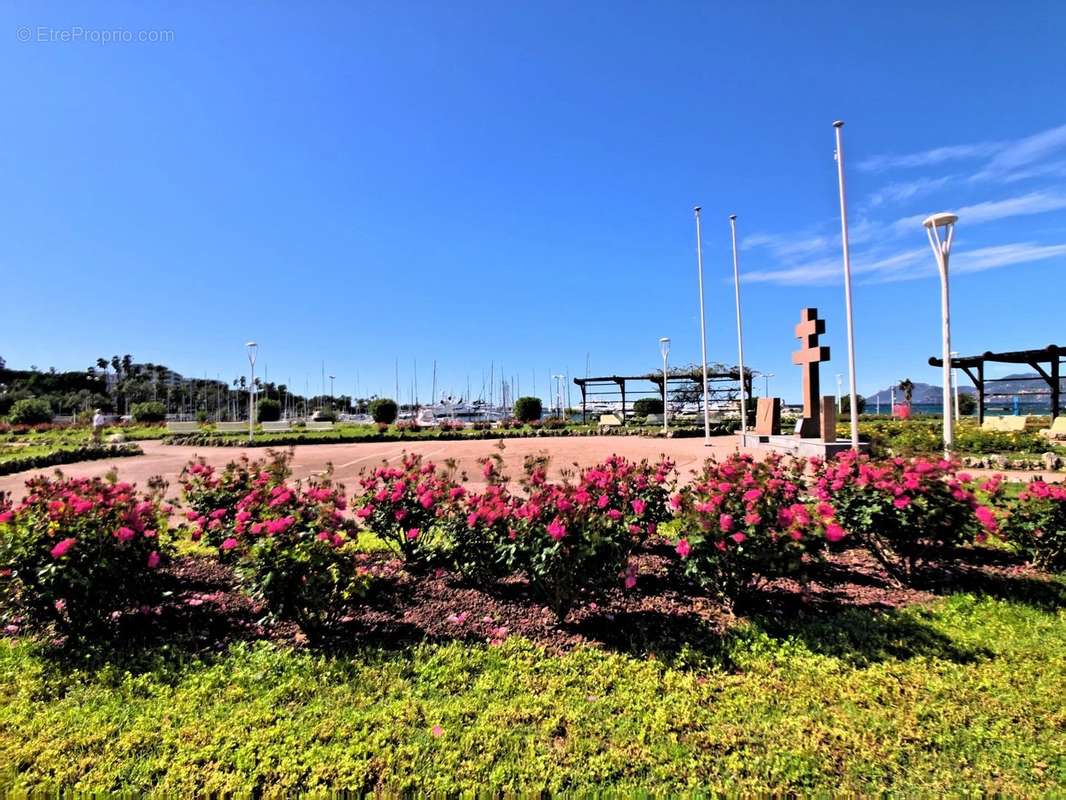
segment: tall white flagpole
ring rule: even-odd
[[[741,432],[745,431],[747,419],[746,385],[744,367],[741,307],[740,300],[739,275],[736,230],[736,214],[729,216],[730,221],[732,241],[733,268],[735,285],[736,313],[738,340],[738,367],[740,375],[740,397],[741,419]]]
[[[847,335],[849,366],[849,413],[852,450],[859,451],[858,416],[853,322],[851,276],[847,220],[842,133],[843,121],[838,120],[833,123],[835,130],[840,203],[845,290]]]
[[[702,366],[702,385],[705,444],[710,445],[709,411],[707,393],[708,380],[707,367],[707,353],[704,302],[704,289],[702,259],[701,228],[701,206],[694,206],[696,230],[696,240],[698,271]]]

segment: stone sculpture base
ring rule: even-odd
[[[827,442],[817,438],[804,438],[794,435],[781,434],[777,435],[764,435],[751,432],[739,433],[741,447],[753,449],[767,449],[805,458],[816,457],[827,459],[851,449],[850,441]],[[869,443],[859,443],[859,452],[869,452]]]

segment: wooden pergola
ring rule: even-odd
[[[980,355],[951,358],[951,367],[963,370],[971,380],[977,390],[978,398],[978,421],[983,424],[986,390],[986,384],[1015,379],[985,379],[985,363],[1024,364],[1036,371],[1041,378],[1048,384],[1052,419],[1058,417],[1061,409],[1062,377],[1063,371],[1061,366],[1063,358],[1066,354],[1066,347],[1050,345],[1044,348],[1029,350],[994,353],[989,351]],[[928,363],[935,367],[943,367],[943,358],[930,357]]]
[[[664,379],[661,372],[641,375],[615,375],[594,377],[574,378],[574,383],[580,388],[582,397],[582,420],[587,422],[587,406],[589,397],[621,397],[621,420],[625,423],[628,398],[652,397],[664,397]],[[707,371],[707,403],[723,400],[739,402],[740,374],[738,368],[724,371]],[[680,385],[688,389],[692,384],[698,393],[702,379],[702,369],[669,372],[666,379],[668,395],[670,385]],[[753,410],[752,400],[753,372],[745,368],[743,391],[745,391],[749,410]],[[651,384],[654,388],[642,388],[639,384]],[[714,388],[714,384],[737,384]],[[629,388],[633,383],[638,384],[638,388]]]

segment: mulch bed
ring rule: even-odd
[[[735,622],[748,616],[784,630],[794,619],[819,619],[850,610],[883,616],[902,606],[927,603],[944,591],[967,591],[1019,598],[1057,608],[1064,604],[1063,588],[1006,553],[985,548],[966,548],[946,556],[943,566],[928,569],[921,588],[893,586],[880,566],[862,549],[831,554],[823,563],[814,565],[808,584],[785,579],[774,581],[730,611],[714,597],[699,591],[678,573],[672,548],[663,541],[651,542],[634,557],[639,579],[634,590],[614,589],[582,600],[562,623],[539,601],[522,578],[508,578],[489,588],[470,587],[457,573],[441,569],[409,574],[400,562],[379,557],[373,566],[380,575],[373,590],[329,640],[312,645],[333,652],[368,646],[396,649],[422,642],[464,641],[498,643],[516,634],[558,653],[588,645],[642,655],[670,654],[685,648],[712,653]],[[312,646],[294,623],[269,621],[264,608],[241,593],[229,566],[207,557],[181,557],[164,568],[171,589],[160,605],[127,610],[120,616],[112,646],[122,649],[150,648],[203,656],[222,651],[233,642],[266,639],[297,648]]]

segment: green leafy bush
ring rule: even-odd
[[[524,396],[517,399],[514,404],[513,409],[513,414],[514,418],[522,422],[528,422],[540,419],[543,411],[541,398],[537,397]]]
[[[270,398],[264,398],[257,403],[257,418],[258,422],[271,422],[278,421],[281,416],[281,406],[278,401]]]
[[[374,422],[379,423],[391,424],[395,421],[398,415],[398,406],[394,400],[387,398],[377,398],[369,403],[369,412]]]
[[[0,475],[12,474],[28,470],[88,461],[142,455],[143,451],[140,446],[132,443],[123,443],[110,445],[86,445],[74,447],[63,447],[49,452],[31,455],[21,455],[0,460]]]
[[[639,416],[646,416],[650,414],[664,414],[664,406],[662,398],[654,397],[641,397],[633,403],[633,414]]]
[[[47,401],[37,398],[24,398],[15,402],[11,407],[7,418],[11,424],[33,425],[50,422],[53,417],[52,409]]]
[[[166,417],[166,407],[162,402],[154,401],[147,401],[133,404],[131,410],[132,416],[135,421],[141,423],[158,423],[164,421]]]
[[[19,506],[0,513],[0,569],[7,599],[35,622],[54,622],[72,636],[82,636],[108,621],[112,612],[121,612],[131,605],[152,601],[158,596],[157,568],[171,547],[167,518],[170,508],[163,505],[158,492],[140,496],[132,485],[95,478],[64,479],[39,476],[27,481],[28,496]]]

